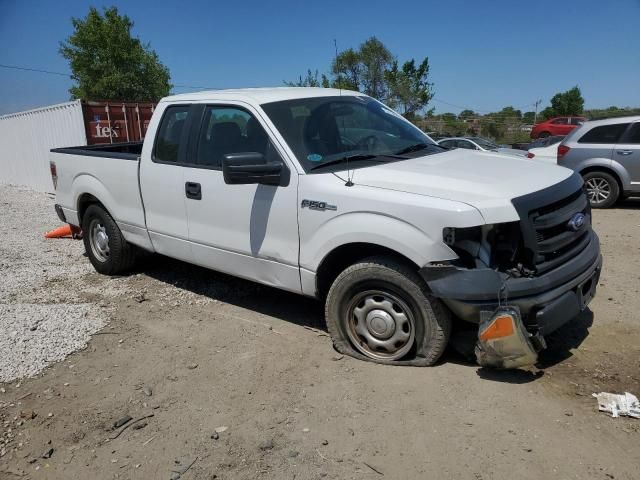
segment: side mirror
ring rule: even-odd
[[[255,152],[245,152],[241,153],[228,154],[223,157],[222,168],[224,180],[226,184],[260,184],[278,186],[286,186],[288,183],[288,172],[282,163],[267,163],[263,154]]]

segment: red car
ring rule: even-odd
[[[533,128],[530,135],[532,139],[543,138],[558,135],[566,135],[574,129],[588,120],[584,117],[580,116],[572,116],[570,117],[558,117],[552,118],[541,123],[536,124]]]

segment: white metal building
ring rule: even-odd
[[[0,116],[0,183],[27,186],[40,192],[52,192],[53,188],[49,168],[48,152],[53,148],[87,144],[81,100],[70,102],[12,114]]]

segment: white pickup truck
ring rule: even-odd
[[[507,367],[535,361],[535,352],[544,347],[544,336],[579,314],[594,295],[602,263],[598,238],[591,228],[590,211],[580,176],[565,168],[484,152],[444,149],[393,110],[362,93],[315,88],[276,88],[214,91],[179,95],[163,99],[155,109],[144,143],[53,149],[50,159],[57,200],[56,211],[63,221],[82,228],[87,255],[98,272],[111,275],[130,269],[140,248],[325,301],[327,326],[337,350],[359,358],[390,364],[433,365],[447,346],[454,317],[480,325],[476,352],[480,363]]]

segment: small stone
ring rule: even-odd
[[[36,331],[37,329],[37,325],[33,325],[35,326],[31,326],[29,330],[32,331]]]
[[[66,386],[64,387],[71,385],[68,383],[69,382],[63,384],[63,386]]]
[[[55,415],[51,412],[49,412],[47,416],[50,418],[54,416]]]
[[[49,448],[49,449],[45,451],[42,455],[42,456],[43,459],[47,459],[51,458],[52,454],[53,454],[54,450],[53,448]]]
[[[211,434],[211,439],[218,440],[219,438],[219,434],[216,432],[215,432]]]
[[[146,422],[140,422],[135,424],[131,427],[135,430],[139,430],[147,426],[149,424]]]
[[[261,442],[259,446],[260,450],[264,451],[273,449],[274,445],[273,443],[273,439],[268,439],[262,442]]]
[[[332,357],[332,360],[335,361],[339,361],[343,359],[344,357],[344,355],[336,355]]]
[[[198,364],[196,363],[191,363],[186,367],[191,370],[198,368]]]
[[[35,411],[31,410],[20,411],[20,417],[26,419],[32,419],[36,418],[37,414]]]
[[[305,433],[311,432],[310,431],[310,429],[308,428],[303,428],[302,432],[303,431]]]
[[[567,411],[563,414],[566,416],[573,416],[573,412],[571,411]]]
[[[215,428],[215,433],[222,433],[228,430],[228,426],[222,426]]]
[[[151,387],[147,386],[144,386],[143,389],[143,393],[147,396],[152,396],[153,393]]]
[[[322,445],[324,446],[328,445],[329,441],[328,443],[328,439],[327,441],[326,439],[322,441]]]
[[[121,418],[114,422],[113,426],[115,427],[113,428],[118,428],[124,425],[133,419],[132,418],[132,417],[127,415]]]

